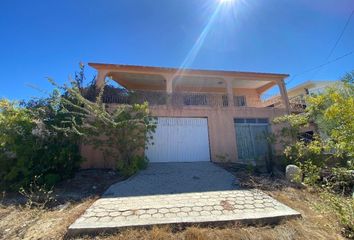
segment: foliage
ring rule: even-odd
[[[348,74],[343,78],[342,82],[333,87],[327,89],[324,93],[307,97],[307,108],[303,114],[295,115],[288,115],[275,119],[274,124],[282,124],[282,129],[277,137],[284,146],[284,157],[288,163],[292,163],[297,165],[301,168],[304,175],[303,180],[305,184],[320,187],[322,200],[321,209],[336,215],[340,223],[343,227],[343,235],[350,238],[354,238],[354,201],[350,195],[354,188],[354,167],[353,163],[354,155],[354,123],[353,119],[354,113],[354,72]],[[311,141],[306,141],[302,139],[300,133],[310,125],[317,130]]]
[[[350,171],[353,170],[354,148],[354,123],[353,119],[354,113],[354,71],[344,77],[341,83],[327,89],[324,93],[310,96],[306,99],[308,106],[303,114],[282,116],[274,120],[274,124],[282,124],[282,129],[277,137],[284,146],[284,156],[287,162],[298,165],[303,170],[304,176],[304,182],[311,185],[315,184],[319,184],[332,191],[349,194],[353,187],[353,176]],[[315,128],[316,132],[311,141],[305,141],[300,136],[301,130],[311,125]]]
[[[340,224],[343,226],[342,233],[346,238],[353,239],[354,237],[354,199],[350,198],[346,198],[326,191],[322,191],[320,195],[322,202],[318,207],[321,211],[325,212],[329,212],[330,214],[334,214],[339,220]]]
[[[353,188],[354,184],[354,171],[348,170],[347,168],[341,167],[335,167],[337,168],[332,168],[329,175],[327,175],[324,179],[324,184],[323,186],[330,190],[334,192],[339,193],[342,195],[345,195],[345,193],[349,193],[354,190]]]
[[[307,110],[308,115],[316,124],[323,135],[327,136],[327,144],[334,150],[334,154],[340,157],[349,156],[352,160],[354,157],[354,123],[353,119],[354,113],[354,70],[352,73],[348,74],[343,78],[342,83],[334,87],[328,89],[325,93],[308,98],[309,106]]]
[[[35,176],[42,176],[38,181],[49,186],[53,185],[62,179],[70,178],[79,165],[81,159],[79,152],[78,138],[73,135],[69,136],[65,136],[60,132],[55,130],[53,124],[60,124],[63,118],[59,108],[60,97],[55,90],[50,98],[34,101],[24,102],[21,104],[3,99],[0,103],[0,190],[17,190],[21,187],[27,188]]]
[[[289,114],[291,115],[284,115],[274,119],[273,122],[275,124],[282,124],[282,128],[280,132],[280,134],[283,138],[280,139],[281,143],[286,144],[292,143],[296,141],[299,133],[300,131],[303,127],[307,127],[309,124],[309,120],[308,115],[305,114],[301,115]]]
[[[82,87],[85,79],[84,65],[80,63],[80,71],[75,74],[75,78],[70,85],[58,86],[51,80],[50,81],[57,87],[49,97],[19,103],[0,98],[0,190],[18,190],[22,187],[26,189],[31,188],[34,178],[39,185],[45,185],[49,188],[64,179],[70,178],[80,166],[81,159],[79,146],[83,143],[95,146],[104,152],[104,158],[112,158],[117,160],[117,168],[125,175],[129,175],[146,166],[147,160],[144,155],[145,143],[151,140],[150,133],[154,128],[153,120],[149,117],[147,104],[135,105],[124,105],[111,109],[103,103],[102,96],[105,90],[112,90],[112,86],[97,90],[95,85],[91,84],[89,88]],[[88,100],[87,94],[93,97],[93,101]],[[41,176],[38,180],[36,176]]]
[[[103,103],[102,98],[105,88],[100,89],[99,93],[94,102],[83,96],[79,88],[74,83],[71,87],[63,86],[62,90],[68,94],[64,97],[61,103],[61,112],[66,115],[65,121],[69,125],[62,127],[58,127],[57,129],[69,135],[74,134],[80,136],[83,144],[91,145],[102,151],[104,158],[116,159],[117,169],[124,175],[130,175],[147,166],[147,160],[144,154],[144,150],[147,143],[152,140],[151,133],[155,127],[153,118],[149,117],[148,104],[123,105],[119,105],[112,108]]]

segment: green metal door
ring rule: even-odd
[[[235,125],[237,146],[238,158],[241,162],[249,164],[264,165],[269,158],[269,153],[270,149],[269,144],[266,138],[269,131],[269,124],[267,119],[235,119]]]

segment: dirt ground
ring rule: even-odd
[[[238,224],[229,225],[225,227],[200,227],[196,226],[184,228],[167,226],[155,227],[148,229],[128,229],[112,235],[90,236],[85,236],[75,239],[101,239],[105,240],[126,239],[171,239],[192,240],[251,239],[318,239],[344,239],[341,235],[341,228],[333,215],[322,213],[316,208],[322,202],[317,193],[309,189],[299,188],[289,185],[283,180],[264,177],[251,177],[244,172],[239,172],[229,169],[240,177],[240,185],[246,187],[258,187],[273,197],[300,212],[304,218],[284,222],[274,226],[242,226]],[[113,172],[83,172],[79,173],[77,177],[70,181],[60,184],[54,193],[61,195],[59,203],[51,209],[31,209],[23,205],[14,204],[16,201],[4,200],[0,199],[0,239],[64,239],[68,227],[81,215],[110,184],[123,179]]]

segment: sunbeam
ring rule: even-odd
[[[174,80],[175,78],[175,82],[178,82],[178,76],[181,76],[186,69],[190,66],[191,66],[194,61],[198,55],[201,49],[204,44],[206,39],[219,15],[227,8],[231,10],[234,8],[235,0],[217,0],[220,2],[218,2],[214,11],[210,17],[207,23],[191,49],[186,56],[184,60],[173,77]]]

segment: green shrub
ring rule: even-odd
[[[61,180],[61,176],[59,174],[49,173],[44,176],[44,183],[45,185],[50,187],[53,186]]]
[[[77,74],[70,86],[58,86],[52,81],[57,88],[50,97],[37,100],[19,103],[0,99],[0,190],[13,190],[26,189],[31,186],[33,179],[36,178],[36,183],[51,187],[59,181],[72,177],[75,172],[79,167],[82,160],[79,147],[83,143],[93,146],[103,151],[105,158],[112,157],[116,160],[118,170],[124,175],[132,175],[140,169],[145,168],[147,164],[147,160],[143,153],[146,145],[151,139],[151,133],[155,128],[154,120],[149,116],[148,103],[132,105],[122,105],[110,110],[102,101],[102,95],[104,91],[104,86],[96,95],[96,90],[91,94],[96,101],[89,100],[82,96],[85,91],[82,87],[84,76],[84,66],[80,65],[81,72]]]
[[[325,182],[324,186],[329,190],[332,192],[339,193],[343,195],[350,195],[350,194],[354,189],[354,171],[352,170],[348,170],[347,168],[339,167],[331,169],[331,174],[325,178]]]
[[[303,182],[306,184],[310,185],[314,185],[319,182],[319,181],[321,178],[320,171],[321,173],[321,168],[313,163],[312,161],[308,160],[302,163],[298,163],[298,164],[301,169],[303,173]]]
[[[348,170],[353,170],[354,152],[354,126],[353,122],[354,108],[354,72],[345,75],[341,83],[329,88],[321,94],[313,95],[306,97],[307,107],[304,113],[297,115],[293,114],[280,117],[274,120],[274,124],[282,124],[282,128],[276,138],[284,147],[284,157],[286,162],[298,165],[302,169],[305,176],[304,181],[309,184],[324,184],[320,180],[324,179],[333,190],[349,193],[352,186],[353,179],[352,175],[348,174]],[[301,139],[301,130],[307,128],[311,123],[316,132],[311,141],[305,141]],[[322,174],[326,171],[330,176]]]
[[[138,156],[136,155],[131,157],[131,160],[128,165],[128,162],[123,160],[121,161],[117,161],[117,169],[121,175],[122,174],[124,176],[130,176],[141,170],[146,168],[148,164],[148,160],[147,158],[143,156]]]
[[[69,113],[65,121],[70,124],[66,127],[61,128],[61,131],[71,134],[77,134],[84,143],[92,146],[101,151],[105,159],[112,158],[116,160],[116,164],[118,171],[127,176],[131,175],[135,173],[146,166],[147,162],[144,152],[147,143],[152,140],[151,133],[156,127],[154,118],[149,116],[149,111],[147,101],[143,104],[125,105],[119,105],[109,109],[102,101],[102,97],[105,89],[103,85],[95,101],[86,99],[76,87],[70,88],[64,87],[64,91],[67,92],[67,97],[61,104],[63,111]],[[76,116],[80,116],[82,123],[77,124]]]
[[[51,186],[58,182],[59,180],[69,178],[79,166],[81,159],[79,152],[78,138],[73,136],[66,136],[53,128],[53,123],[60,122],[62,117],[56,106],[52,106],[52,101],[57,100],[57,94],[51,98],[35,102],[31,102],[20,104],[6,100],[0,100],[0,190],[17,190],[22,187],[27,188],[35,176],[42,176],[37,182]]]

